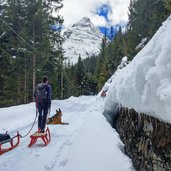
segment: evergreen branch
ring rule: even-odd
[[[35,50],[33,46],[32,46],[22,37],[11,27],[7,24],[9,23],[6,23],[3,19],[2,20],[0,16],[0,20],[12,31],[24,42],[30,47],[31,47],[31,49]]]

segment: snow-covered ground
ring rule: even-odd
[[[52,140],[47,147],[42,146],[42,140],[38,141],[33,147],[29,148],[27,147],[31,138],[28,136],[22,139],[18,147],[11,151],[0,156],[0,171],[28,171],[32,170],[37,171],[105,171],[132,171],[132,162],[123,152],[123,145],[116,131],[108,123],[103,115],[104,100],[97,96],[80,96],[79,98],[71,97],[65,100],[56,100],[52,102],[51,116],[54,114],[56,109],[61,108],[63,115],[62,120],[65,122],[69,122],[69,125],[49,125]],[[30,104],[15,106],[7,108],[0,108],[0,132],[2,133],[9,129],[9,135],[14,135],[19,130],[20,134],[23,135],[29,130],[35,117],[35,103],[30,103]],[[34,133],[37,129],[37,120],[36,123],[31,133]]]

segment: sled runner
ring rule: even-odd
[[[67,125],[70,123],[62,122],[62,112],[59,108],[59,110],[56,110],[56,114],[53,116],[47,119],[47,123],[45,124],[58,124]]]
[[[44,133],[38,132],[38,131],[33,134],[30,136],[31,140],[29,145],[27,146],[30,147],[34,144],[35,144],[38,138],[41,138],[43,141],[44,142],[44,146],[47,146],[49,143],[51,139],[50,132],[49,128],[47,127],[46,131]]]
[[[11,138],[9,134],[7,134],[7,132],[4,134],[0,134],[0,155],[11,150],[15,148],[19,145],[20,141],[20,135],[18,131],[17,134],[17,135]]]

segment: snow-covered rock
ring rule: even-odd
[[[147,37],[142,39],[140,44],[136,46],[135,50],[142,49],[144,47],[148,40]]]
[[[93,55],[97,55],[100,51],[100,47],[102,40],[103,35],[102,34],[93,24],[90,20],[89,18],[85,17],[81,19],[81,20],[74,24],[70,27],[64,29],[63,32],[63,36],[65,40],[63,44],[64,53],[64,57],[72,64],[74,64],[78,62],[78,60],[79,54],[83,60],[84,59],[88,57]]]

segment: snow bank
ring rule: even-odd
[[[171,15],[163,24],[146,46],[141,50],[129,64],[118,73],[114,77],[112,81],[111,85],[108,91],[108,95],[106,100],[105,109],[106,110],[112,111],[114,104],[118,103],[125,107],[134,108],[138,112],[143,112],[158,118],[164,121],[171,123],[171,28]]]

